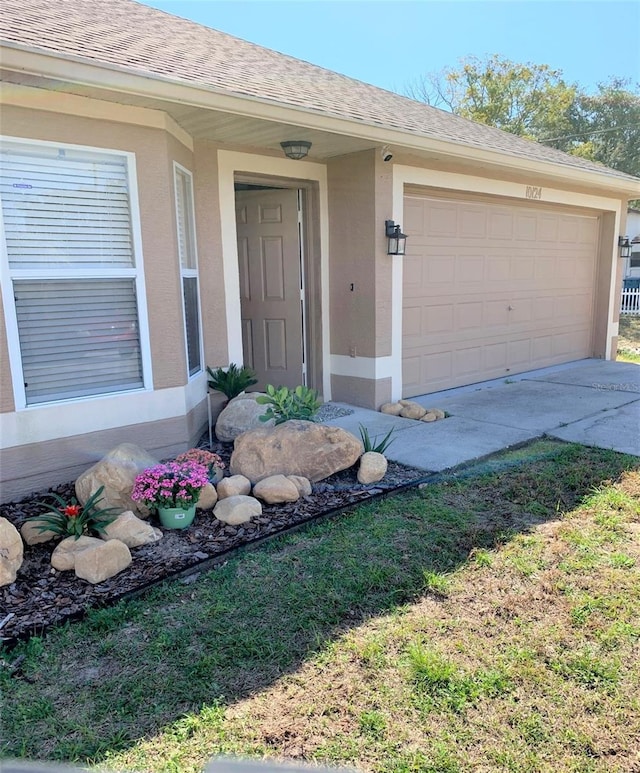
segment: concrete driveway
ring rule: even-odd
[[[450,414],[447,419],[431,423],[418,422],[355,407],[353,414],[326,422],[344,428],[359,436],[359,424],[366,426],[371,437],[382,437],[393,427],[394,441],[385,453],[389,459],[432,472],[441,471],[543,435],[640,456],[640,365],[598,360],[585,360],[500,379],[411,399],[426,407],[438,407]]]

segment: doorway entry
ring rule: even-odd
[[[258,379],[255,389],[264,390],[266,385],[294,387],[307,382],[307,332],[305,328],[305,302],[306,296],[303,222],[303,190],[296,188],[236,181],[235,194],[242,332],[244,363],[255,371]]]

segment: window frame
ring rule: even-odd
[[[45,147],[57,149],[117,156],[124,158],[126,165],[134,267],[78,269],[60,267],[49,269],[10,269],[3,209],[0,201],[0,280],[5,317],[8,352],[13,388],[15,411],[35,410],[44,406],[59,405],[81,401],[94,400],[117,395],[152,390],[153,378],[147,306],[135,152],[79,144],[45,140],[37,140],[0,134],[0,151],[7,142],[25,146]],[[16,308],[14,294],[14,281],[27,280],[39,281],[73,279],[81,280],[94,278],[126,278],[134,280],[138,316],[142,377],[143,386],[137,388],[77,397],[55,399],[27,404]]]
[[[182,312],[185,353],[186,374],[189,381],[197,378],[205,371],[204,354],[201,293],[200,287],[198,250],[195,215],[195,198],[192,172],[174,159],[173,164],[174,203],[176,222],[176,234],[177,256],[180,274],[180,288]],[[190,372],[189,357],[189,346],[184,287],[184,278],[195,278],[196,282],[198,311],[198,333],[199,369],[192,373]],[[180,173],[185,176],[188,186],[190,199],[185,208],[185,217],[189,222],[184,224],[190,229],[190,240],[193,246],[193,256],[195,268],[184,267],[180,248],[179,229],[180,217],[178,203],[178,181]]]

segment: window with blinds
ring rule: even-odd
[[[144,387],[139,327],[136,265],[132,231],[128,160],[124,155],[38,144],[3,142],[0,157],[0,193],[10,280],[12,284],[14,308],[26,405],[137,389]]]
[[[202,370],[201,335],[198,276],[192,177],[189,172],[174,163],[174,172],[179,259],[181,268],[186,345],[189,376],[195,375]]]

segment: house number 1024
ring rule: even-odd
[[[536,186],[531,186],[527,185],[525,194],[526,198],[531,199],[536,199],[540,200],[542,197],[542,187]]]

